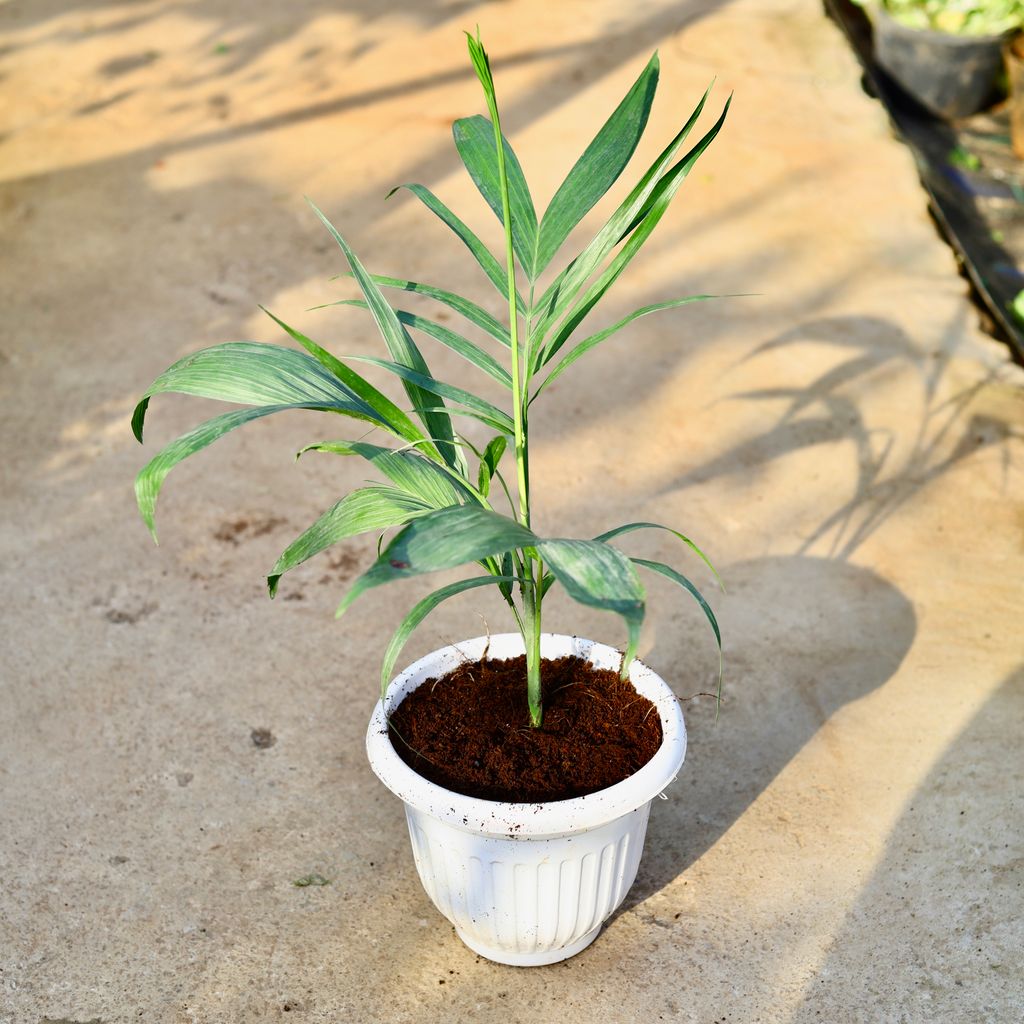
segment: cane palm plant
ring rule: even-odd
[[[707,95],[589,243],[542,285],[542,280],[570,232],[618,179],[645,130],[658,79],[659,63],[655,54],[562,183],[542,217],[538,218],[520,163],[503,135],[490,64],[479,37],[467,36],[471,61],[483,89],[489,115],[460,119],[453,127],[456,148],[473,181],[504,227],[503,263],[434,193],[418,183],[404,186],[452,230],[508,304],[508,319],[503,324],[470,299],[439,287],[369,273],[339,231],[313,206],[341,249],[363,298],[340,301],[369,311],[385,343],[389,359],[360,357],[400,379],[407,401],[399,405],[351,367],[356,357],[340,359],[288,324],[269,314],[301,349],[244,342],[217,345],[180,360],[158,377],[134,410],[133,429],[140,442],[149,400],[159,393],[180,392],[243,405],[209,420],[165,447],[140,473],[135,484],[139,510],[155,537],[154,508],[162,483],[174,465],[242,424],[287,409],[327,411],[371,425],[392,443],[339,439],[304,448],[366,459],[387,481],[348,493],[285,549],[267,579],[272,597],[284,573],[344,538],[372,531],[398,530],[340,603],[339,616],[367,589],[421,574],[475,563],[481,572],[439,588],[420,600],[402,621],[385,652],[380,680],[385,687],[405,641],[421,621],[445,599],[483,585],[497,585],[525,641],[527,667],[526,694],[532,725],[541,726],[540,647],[543,598],[556,582],[582,604],[618,613],[628,628],[621,673],[628,675],[645,610],[645,595],[637,566],[673,580],[699,602],[721,649],[719,628],[711,608],[692,582],[670,565],[627,556],[609,542],[634,530],[668,528],[645,522],[623,524],[593,539],[548,538],[534,532],[531,520],[528,419],[533,402],[577,360],[641,316],[710,297],[701,294],[650,305],[579,339],[576,331],[651,235],[689,171],[719,132],[729,107],[693,147],[683,148],[706,103]],[[448,347],[508,392],[505,408],[433,375],[413,334]],[[436,320],[391,306],[384,291],[396,289],[434,299],[475,327],[499,355]],[[462,416],[483,425],[489,439],[474,443],[455,427]],[[711,566],[695,542],[673,530],[680,541]],[[501,464],[509,452],[515,481],[507,480]],[[502,497],[510,503],[507,515],[494,506]]]

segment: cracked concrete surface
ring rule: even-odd
[[[1021,611],[1023,373],[980,331],[950,253],[931,229],[910,156],[890,137],[883,111],[860,91],[857,64],[814,0],[446,3],[12,2],[0,6],[0,223],[4,323],[0,345],[4,647],[0,712],[0,1022],[441,1022],[1015,1022],[1022,1014]],[[730,592],[715,598],[726,640],[726,701],[719,723],[703,698],[686,705],[692,744],[683,776],[653,812],[646,857],[630,898],[590,949],[565,964],[526,972],[481,961],[461,945],[418,887],[399,804],[370,776],[361,747],[381,652],[409,591],[373,592],[339,624],[331,612],[373,543],[347,543],[289,575],[271,604],[261,578],[283,547],[366,471],[342,459],[290,457],[302,444],[335,436],[336,422],[300,413],[252,424],[174,471],[161,499],[156,550],[135,513],[130,481],[149,453],[204,417],[211,404],[173,396],[154,401],[144,451],[129,436],[133,401],[169,361],[204,345],[245,338],[282,341],[258,301],[344,355],[379,351],[372,329],[357,311],[306,309],[345,295],[340,256],[302,201],[307,194],[339,223],[371,269],[456,285],[500,312],[500,302],[457,243],[408,197],[383,198],[395,183],[423,181],[495,243],[499,229],[457,164],[449,122],[482,109],[459,32],[479,23],[493,58],[507,127],[542,204],[656,47],[663,79],[639,162],[657,151],[715,74],[714,104],[736,90],[730,122],[598,319],[687,293],[757,293],[646,318],[580,363],[534,408],[536,515],[545,532],[584,536],[636,517],[678,524],[718,562]],[[654,582],[643,654],[684,695],[707,689],[717,662],[698,613]],[[418,632],[407,657],[503,622],[499,607],[477,598],[444,608]],[[618,623],[554,600],[548,626],[618,642]],[[446,351],[430,357],[438,373],[469,385],[464,367]],[[670,538],[648,537],[632,550],[679,562]]]

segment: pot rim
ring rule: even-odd
[[[385,697],[377,702],[367,730],[366,745],[371,768],[384,785],[409,805],[462,831],[507,839],[553,837],[582,832],[617,819],[647,804],[673,781],[683,764],[686,747],[686,729],[679,701],[665,682],[651,668],[634,658],[629,677],[637,692],[654,702],[662,724],[663,742],[651,760],[626,780],[586,796],[543,803],[517,803],[490,801],[455,793],[425,779],[408,766],[395,751],[388,734],[386,710],[398,704],[404,696],[427,679],[444,674],[460,662],[478,660],[487,649],[490,656],[504,658],[523,654],[523,640],[518,632],[472,638],[434,651],[409,666],[389,684]],[[541,636],[542,655],[551,658],[573,653],[600,667],[618,669],[623,654],[615,648],[579,637],[546,633]]]

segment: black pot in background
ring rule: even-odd
[[[996,82],[1002,63],[1002,46],[1007,36],[962,36],[905,26],[888,15],[885,10],[875,6],[870,9],[874,33],[875,60],[906,92],[929,111],[943,118],[952,119],[969,116],[984,108],[996,98]]]

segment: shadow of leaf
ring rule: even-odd
[[[688,761],[666,801],[655,801],[645,853],[637,880],[621,910],[629,910],[666,886],[722,837],[731,826],[838,709],[882,686],[898,670],[916,634],[916,616],[910,603],[900,591],[872,571],[834,560],[799,555],[759,559],[727,567],[731,594],[722,611],[723,634],[736,639],[737,648],[729,652],[730,678],[724,725],[713,726],[713,714],[691,713]],[[663,653],[683,664],[689,660],[685,651]]]
[[[943,380],[961,334],[951,326],[938,351],[916,346],[899,326],[879,317],[818,318],[754,347],[737,366],[795,345],[807,344],[853,350],[853,355],[805,383],[747,390],[729,395],[731,401],[787,403],[773,424],[670,482],[662,494],[732,475],[748,477],[775,461],[803,449],[846,440],[852,443],[856,459],[853,495],[826,515],[797,550],[804,555],[831,535],[828,555],[847,560],[893,513],[924,487],[985,446],[1000,446],[1006,471],[1011,463],[1008,441],[1024,439],[1024,431],[1005,417],[975,411],[963,422],[971,403],[988,387],[998,382],[1003,368],[993,367],[980,379],[941,400]],[[905,417],[880,416],[873,426],[864,411],[864,400],[888,375],[903,368],[917,372],[922,400],[917,421],[908,427]],[[958,429],[961,435],[951,446],[951,438]]]

